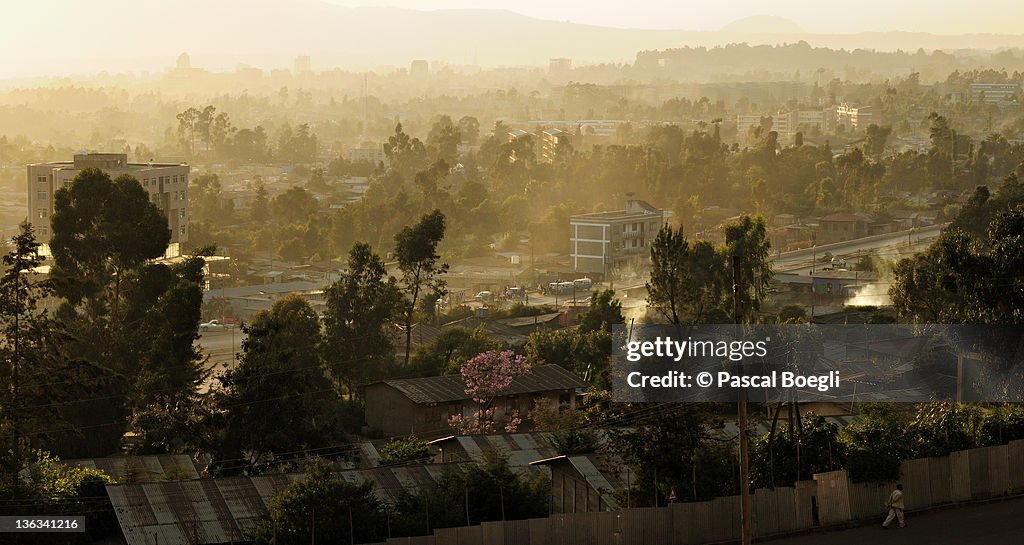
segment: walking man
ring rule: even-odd
[[[887,505],[889,508],[888,514],[882,525],[883,529],[888,529],[889,524],[893,521],[894,518],[898,519],[899,527],[905,527],[904,512],[903,488],[902,484],[897,484],[896,489],[890,494]]]

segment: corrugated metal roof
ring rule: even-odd
[[[128,545],[202,545],[251,539],[259,521],[268,511],[271,501],[291,483],[302,478],[303,474],[271,474],[259,476],[111,485],[106,489]],[[532,470],[531,462],[558,456],[550,442],[550,432],[452,437],[444,443],[444,449],[452,449],[460,454],[457,463],[412,465],[343,470],[338,473],[346,480],[354,483],[373,482],[375,496],[391,505],[405,492],[417,492],[427,489],[451,471],[466,471],[469,460],[479,460],[485,452],[498,451],[507,454],[511,468],[517,472]],[[596,454],[572,457],[571,462],[596,489],[618,489],[623,487],[622,465],[608,463],[613,457]]]
[[[873,222],[870,218],[860,214],[842,213],[838,213],[817,218],[820,221],[851,222]]]
[[[499,452],[507,456],[510,467],[516,471],[529,466],[531,462],[558,455],[550,443],[551,434],[547,432],[530,432],[528,433],[480,435],[466,436],[455,436],[433,443],[437,446],[444,449],[446,460],[462,461],[481,460],[487,452]]]
[[[579,455],[577,456],[570,456],[569,460],[580,474],[585,478],[589,486],[594,489],[600,491],[609,491],[614,490],[613,486],[592,461],[585,455]]]
[[[128,545],[206,545],[251,540],[259,522],[268,511],[271,503],[290,483],[303,478],[303,474],[271,474],[266,475],[137,484],[108,485],[106,489]],[[467,463],[414,465],[340,471],[339,476],[352,483],[372,482],[374,495],[392,505],[405,493],[427,489],[451,471],[466,471]]]
[[[388,380],[382,382],[398,390],[416,403],[436,403],[465,400],[471,397],[465,393],[466,384],[458,374],[432,377]],[[557,365],[544,365],[534,367],[531,374],[515,378],[505,395],[514,395],[557,390],[584,388],[588,385],[573,373]]]
[[[613,492],[627,488],[627,483],[631,478],[627,473],[631,471],[635,477],[636,472],[630,468],[618,455],[612,454],[593,453],[589,454],[568,456],[560,455],[535,460],[531,465],[538,466],[565,464],[571,465],[575,471],[583,477],[589,487],[601,494],[602,499],[610,508],[615,509],[618,505],[614,498]]]
[[[558,320],[562,315],[561,311],[554,313],[550,313],[534,316],[521,317],[498,320],[497,322],[505,326],[514,328],[545,324],[554,320]]]
[[[277,474],[252,477],[240,477],[137,484],[108,485],[106,489],[128,545],[151,545],[224,543],[251,539],[258,521],[268,510],[269,503],[293,481],[302,477],[296,474]]]
[[[187,455],[165,455],[123,456],[116,456],[100,458],[63,460],[63,464],[72,467],[80,467],[99,470],[112,477],[122,482],[128,479],[129,474],[131,482],[149,482],[170,479],[197,479],[201,477],[209,460],[196,460]]]

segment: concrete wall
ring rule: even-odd
[[[639,545],[654,543],[674,545],[694,545],[739,539],[740,497],[730,496],[704,502],[679,503],[659,508],[636,508],[627,510],[557,514],[547,518],[522,521],[493,522],[474,527],[436,530],[433,536],[390,539],[384,545]],[[753,535],[759,537],[786,533],[822,525],[839,524],[855,520],[881,518],[886,512],[885,502],[895,483],[869,484],[851,482],[844,470],[814,475],[814,481],[800,481],[793,487],[756,490],[751,498]],[[1006,445],[955,452],[948,456],[907,461],[900,466],[907,510],[911,511],[950,503],[992,498],[1024,492],[1024,443],[1023,439]],[[815,506],[819,523],[815,524]]]

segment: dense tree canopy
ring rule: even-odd
[[[54,212],[51,222],[53,233],[50,244],[55,264],[52,274],[54,287],[58,295],[75,304],[86,298],[94,299],[105,287],[114,286],[111,303],[115,308],[120,296],[119,287],[127,272],[142,265],[147,260],[163,255],[170,240],[170,233],[166,219],[158,207],[151,202],[147,193],[135,178],[125,175],[113,180],[103,170],[88,168],[80,172],[70,186],[57,191],[54,197]]]
[[[394,355],[393,337],[395,321],[400,318],[404,301],[395,279],[388,278],[382,259],[365,243],[356,243],[350,250],[347,271],[325,291],[326,309],[324,316],[326,359],[334,377],[345,383],[350,395],[355,395],[359,385],[371,370],[391,365]]]
[[[213,443],[224,461],[218,469],[224,473],[265,470],[272,464],[301,456],[305,451],[331,444],[338,439],[335,420],[340,417],[336,389],[329,379],[321,351],[322,334],[320,320],[307,302],[296,294],[277,300],[271,309],[259,312],[244,329],[246,336],[238,366],[220,375],[221,390],[216,393],[218,412],[213,419],[219,432]]]

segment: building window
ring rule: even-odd
[[[37,176],[37,182],[42,183],[46,183],[48,180],[47,176]]]
[[[187,181],[187,175],[181,175],[179,181],[182,183],[186,183]]]
[[[48,214],[48,210],[46,209],[39,209],[38,212],[38,218],[43,219],[47,218]]]
[[[178,181],[178,176],[176,175],[175,174],[172,178],[172,183],[177,183]]]
[[[38,231],[39,235],[44,236],[48,236],[48,227],[43,226],[39,226],[41,227],[38,227]]]
[[[48,199],[48,193],[46,192],[38,192],[37,195],[37,200],[43,201]]]
[[[181,208],[179,211],[179,217],[183,219],[186,217],[186,210],[185,208]]]
[[[186,225],[180,225],[179,228],[179,234],[181,235],[185,235],[186,231]]]

